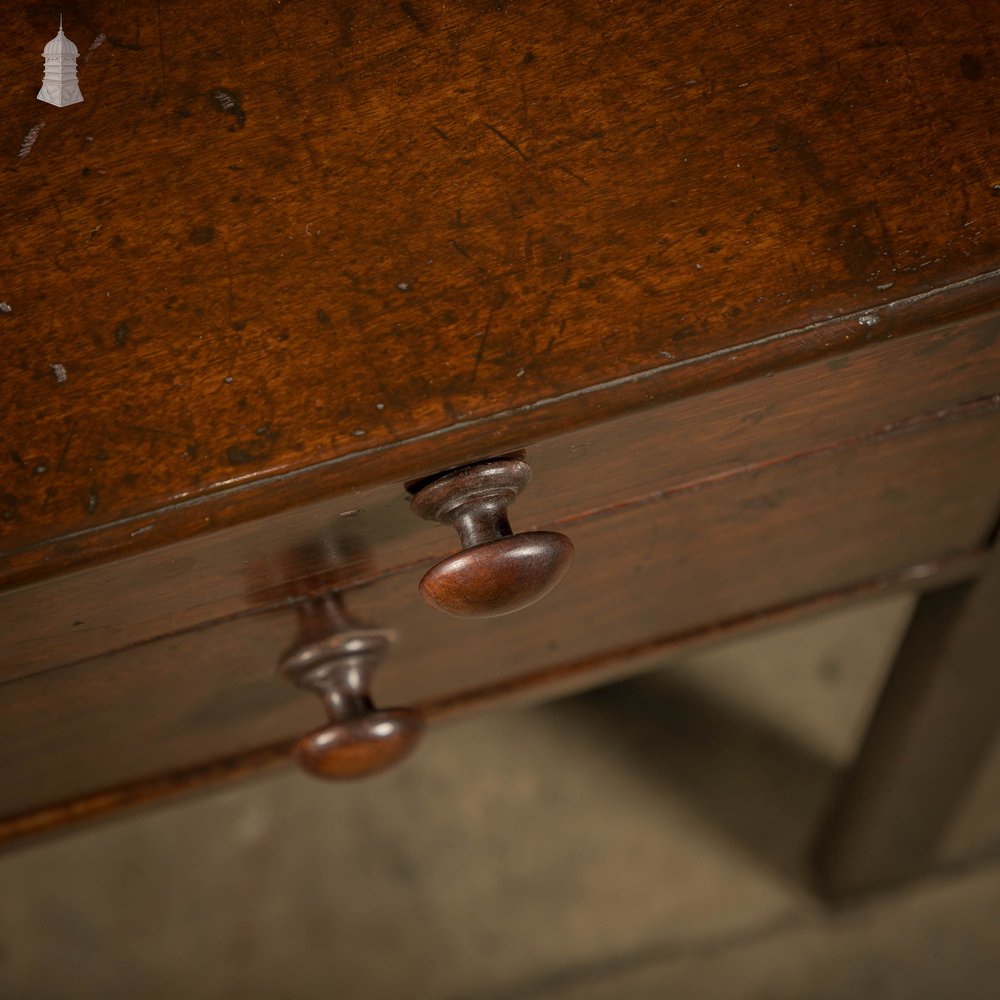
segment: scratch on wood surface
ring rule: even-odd
[[[159,54],[159,61],[161,85],[161,89],[165,91],[166,87],[165,52],[164,51],[162,18],[160,4],[160,0],[155,0],[155,13]]]
[[[492,132],[528,163],[529,157],[521,150],[519,146],[490,123],[484,123],[485,127]]]
[[[21,160],[29,155],[41,131],[45,125],[43,120],[28,130],[23,139],[18,155]]]
[[[590,186],[588,181],[568,168],[562,165],[557,165],[556,169],[577,181],[584,186]]]
[[[227,240],[224,234],[221,240],[224,252],[224,258],[226,270],[227,286],[227,323],[232,326],[235,303],[235,294],[231,258]]]
[[[492,303],[483,330],[474,335],[479,339],[479,343],[473,366],[471,382],[474,385],[478,376],[478,372],[484,355],[486,342],[489,337],[494,319],[498,310],[502,307],[508,296],[501,289]]]
[[[474,335],[479,339],[479,343],[476,355],[474,361],[471,380],[472,384],[475,384],[479,369],[483,356],[489,328],[489,321],[488,319],[486,329]]]
[[[55,467],[55,474],[61,472],[75,434],[78,424],[78,420],[74,419],[71,423],[63,446]]]

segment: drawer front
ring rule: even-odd
[[[710,482],[716,477],[822,447],[881,426],[1000,392],[1000,343],[990,318],[888,342],[845,357],[784,371],[711,394],[683,400],[538,443],[528,450],[536,481],[519,499],[511,514],[518,528],[559,525],[633,501]],[[311,579],[315,585],[357,586],[406,566],[445,555],[454,541],[449,531],[420,521],[409,511],[402,475],[395,483],[306,505],[222,531],[0,594],[0,682],[255,609],[282,603],[295,580]],[[142,544],[166,528],[155,518],[134,524],[135,541]],[[436,469],[410,467],[413,478]],[[336,571],[330,572],[330,549],[337,553]],[[252,495],[235,497],[234,503],[257,502]]]
[[[513,616],[489,620],[455,620],[428,610],[415,595],[422,566],[396,572],[345,594],[348,607],[359,619],[395,630],[399,639],[375,678],[376,703],[429,707],[445,699],[474,698],[477,690],[589,657],[759,611],[976,548],[990,533],[1000,489],[996,444],[1000,414],[990,406],[960,420],[946,420],[761,468],[582,519],[570,529],[578,556],[568,579],[542,602]],[[9,816],[108,787],[202,764],[297,736],[323,721],[319,706],[275,675],[276,663],[297,637],[295,610],[287,605],[6,683],[0,710],[0,816]]]

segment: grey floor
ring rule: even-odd
[[[430,998],[434,1000],[583,1000],[673,998],[684,1000],[994,999],[1000,995],[1000,758],[987,770],[930,877],[893,892],[833,911],[808,892],[807,847],[842,766],[849,758],[909,606],[896,599],[717,648],[626,683],[544,707],[500,712],[440,728],[407,766],[366,784],[326,787],[286,770],[209,796],[158,809],[0,858],[0,998]]]

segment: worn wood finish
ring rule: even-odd
[[[989,554],[980,552],[912,567],[816,597],[669,636],[658,636],[644,642],[569,662],[421,704],[421,715],[426,719],[443,720],[475,710],[533,703],[564,695],[661,665],[666,657],[684,650],[702,648],[737,637],[902,591],[920,591],[976,578]],[[206,791],[287,763],[294,742],[283,741],[187,769],[176,770],[168,776],[121,785],[28,812],[0,818],[0,851],[155,805],[169,798]]]
[[[14,812],[223,758],[262,760],[309,724],[306,708],[272,674],[294,633],[293,608],[328,589],[347,590],[365,618],[399,629],[402,647],[376,679],[376,695],[403,705],[470,703],[479,694],[574,674],[571,664],[613,665],[622,653],[745,617],[981,549],[1000,494],[996,456],[1000,289],[1000,118],[992,18],[982,4],[792,5],[773,0],[671,5],[578,3],[222,4],[111,0],[18,0],[6,13],[8,46],[0,66],[0,198],[9,211],[0,259],[3,355],[0,400],[0,615],[3,619],[0,786]],[[576,571],[543,602],[501,622],[436,619],[412,599],[419,573],[450,550],[444,530],[415,520],[402,484],[523,448],[543,484],[517,510],[525,529],[565,527],[579,545]],[[57,110],[36,102],[40,51],[61,12],[80,51],[84,104]],[[900,747],[958,717],[927,667],[929,700],[914,711],[906,680],[892,683],[878,724]],[[844,814],[843,884],[858,883],[850,843],[883,844],[913,806],[892,792],[867,827]],[[899,773],[875,750],[854,787],[871,789]],[[966,649],[970,595],[949,642]]]
[[[192,509],[194,499],[306,469],[326,469],[341,485],[406,478],[527,442],[542,427],[555,431],[708,382],[721,383],[891,334],[890,304],[1000,267],[1000,133],[990,11],[981,5],[847,3],[800,7],[784,3],[576,4],[218,4],[208,18],[201,3],[38,0],[9,5],[0,83],[4,128],[0,198],[15,209],[0,256],[4,284],[3,533],[11,571],[49,574],[77,560],[127,552],[272,510],[282,493]],[[41,48],[62,13],[80,52],[84,104],[55,110],[36,102]],[[853,316],[837,346],[811,326],[847,313]],[[297,482],[298,496],[314,496],[320,477]],[[604,386],[601,404],[583,393]]]
[[[492,617],[519,611],[547,595],[569,571],[574,549],[567,536],[551,531],[513,534],[507,511],[531,480],[531,469],[524,460],[507,458],[468,466],[417,485],[410,507],[420,517],[452,526],[458,533],[463,550],[433,565],[420,580],[420,592],[430,607],[458,617]]]
[[[611,676],[616,652],[865,582],[915,564],[961,554],[982,546],[991,526],[1000,485],[1000,469],[990,466],[1000,415],[994,404],[976,412],[791,460],[583,520],[573,530],[577,554],[573,572],[543,601],[509,618],[455,620],[426,609],[414,594],[423,567],[392,574],[347,595],[348,607],[363,621],[390,621],[399,641],[374,678],[373,697],[380,704],[419,706],[502,684],[525,683],[534,675],[601,655]],[[314,708],[275,676],[275,665],[298,631],[294,611],[286,606],[4,684],[0,706],[0,788],[5,796],[0,815],[8,815],[173,769],[183,769],[296,737],[315,724]]]
[[[742,475],[787,456],[807,453],[934,413],[1000,391],[1000,320],[989,313],[848,354],[749,381],[541,441],[528,448],[536,483],[517,500],[516,515],[521,528],[573,526],[580,518],[640,499],[667,495],[727,476]],[[392,571],[442,558],[453,548],[450,531],[416,519],[408,508],[404,472],[394,484],[322,499],[245,524],[105,565],[0,593],[0,679],[10,679],[259,607],[280,604],[288,593],[358,586]],[[244,489],[236,506],[254,506],[254,497]],[[138,543],[156,532],[159,519],[132,541]]]
[[[834,895],[851,895],[910,877],[931,862],[934,850],[1000,732],[1000,551],[995,550],[985,573],[978,579],[922,595],[855,763],[844,784],[819,851],[819,867],[825,890]]]

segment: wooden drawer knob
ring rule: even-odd
[[[502,459],[485,462],[450,472],[421,486],[411,500],[411,508],[422,518],[452,525],[457,531],[464,550],[435,564],[419,583],[422,596],[431,607],[461,617],[491,617],[510,613],[530,605],[552,590],[567,573],[572,561],[573,545],[564,534],[542,531],[513,534],[506,510],[531,480],[530,466],[518,459]]]
[[[351,779],[371,775],[390,767],[410,754],[420,740],[424,726],[419,713],[405,709],[376,709],[369,694],[373,671],[383,659],[393,638],[388,630],[359,628],[347,615],[335,594],[306,602],[300,611],[304,632],[300,643],[282,658],[279,670],[292,683],[319,696],[331,723],[306,735],[294,745],[292,753],[298,764],[311,775],[331,779]]]

